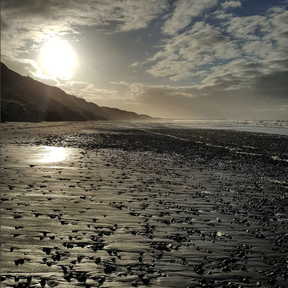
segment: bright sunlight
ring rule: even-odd
[[[76,66],[76,55],[73,50],[71,46],[66,42],[62,40],[56,39],[52,39],[44,44],[41,50],[40,58],[40,62],[45,72],[54,77],[59,78],[63,80],[68,80],[72,78],[73,72]]]
[[[44,146],[41,148],[41,152],[38,155],[42,157],[38,160],[41,162],[49,163],[54,162],[60,162],[66,159],[68,155],[67,154],[67,149],[62,147],[52,147]]]

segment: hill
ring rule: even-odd
[[[143,121],[153,119],[146,115],[139,115],[135,113],[114,108],[105,107],[101,107],[96,104],[66,93],[62,90],[56,87],[50,86],[37,81],[29,77],[25,77],[9,69],[6,65],[1,62],[1,122],[10,121],[71,121],[106,120],[114,120]]]

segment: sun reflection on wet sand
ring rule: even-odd
[[[60,162],[64,160],[68,157],[68,150],[67,148],[59,147],[53,147],[43,146],[42,148],[41,146],[41,151],[39,154],[40,158],[39,160],[40,162],[49,163],[56,162]]]

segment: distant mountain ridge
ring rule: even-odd
[[[147,121],[153,119],[146,115],[140,115],[136,113],[122,110],[115,108],[101,107],[96,104],[66,93],[62,90],[56,87],[50,86],[37,81],[29,77],[25,77],[9,69],[6,65],[1,62],[1,122],[12,121],[78,121],[101,120],[116,120],[139,121]]]

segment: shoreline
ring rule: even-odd
[[[239,287],[264,287],[275,285],[284,287],[288,277],[286,266],[288,218],[287,208],[288,201],[287,162],[271,159],[271,155],[284,158],[287,152],[287,137],[249,134],[245,133],[159,128],[119,123],[103,123],[93,122],[67,126],[58,124],[53,127],[47,124],[22,126],[1,132],[1,174],[1,268],[2,284],[13,287],[30,282],[29,287],[74,287],[79,285],[85,287],[224,287]],[[260,151],[262,156],[249,155]],[[45,154],[59,153],[47,158]],[[50,147],[48,153],[43,146]],[[243,151],[251,154],[235,153]]]
[[[1,123],[5,127],[4,130],[17,127],[17,129],[30,128],[34,127],[36,125],[42,128],[45,127],[61,127],[64,123],[68,125],[74,125],[78,126],[84,123],[88,123],[87,126],[94,126],[98,124],[102,125],[109,124],[119,125],[119,123],[123,125],[127,124],[133,127],[157,127],[164,127],[167,129],[211,130],[245,132],[255,134],[267,134],[283,136],[288,136],[288,124],[287,120],[182,120],[172,119],[168,120],[162,119],[155,119],[148,121],[105,121],[101,120],[95,121],[53,121],[31,122],[13,122],[9,121]],[[277,123],[277,125],[268,125],[264,122],[270,122]],[[279,123],[284,122],[279,127]]]

